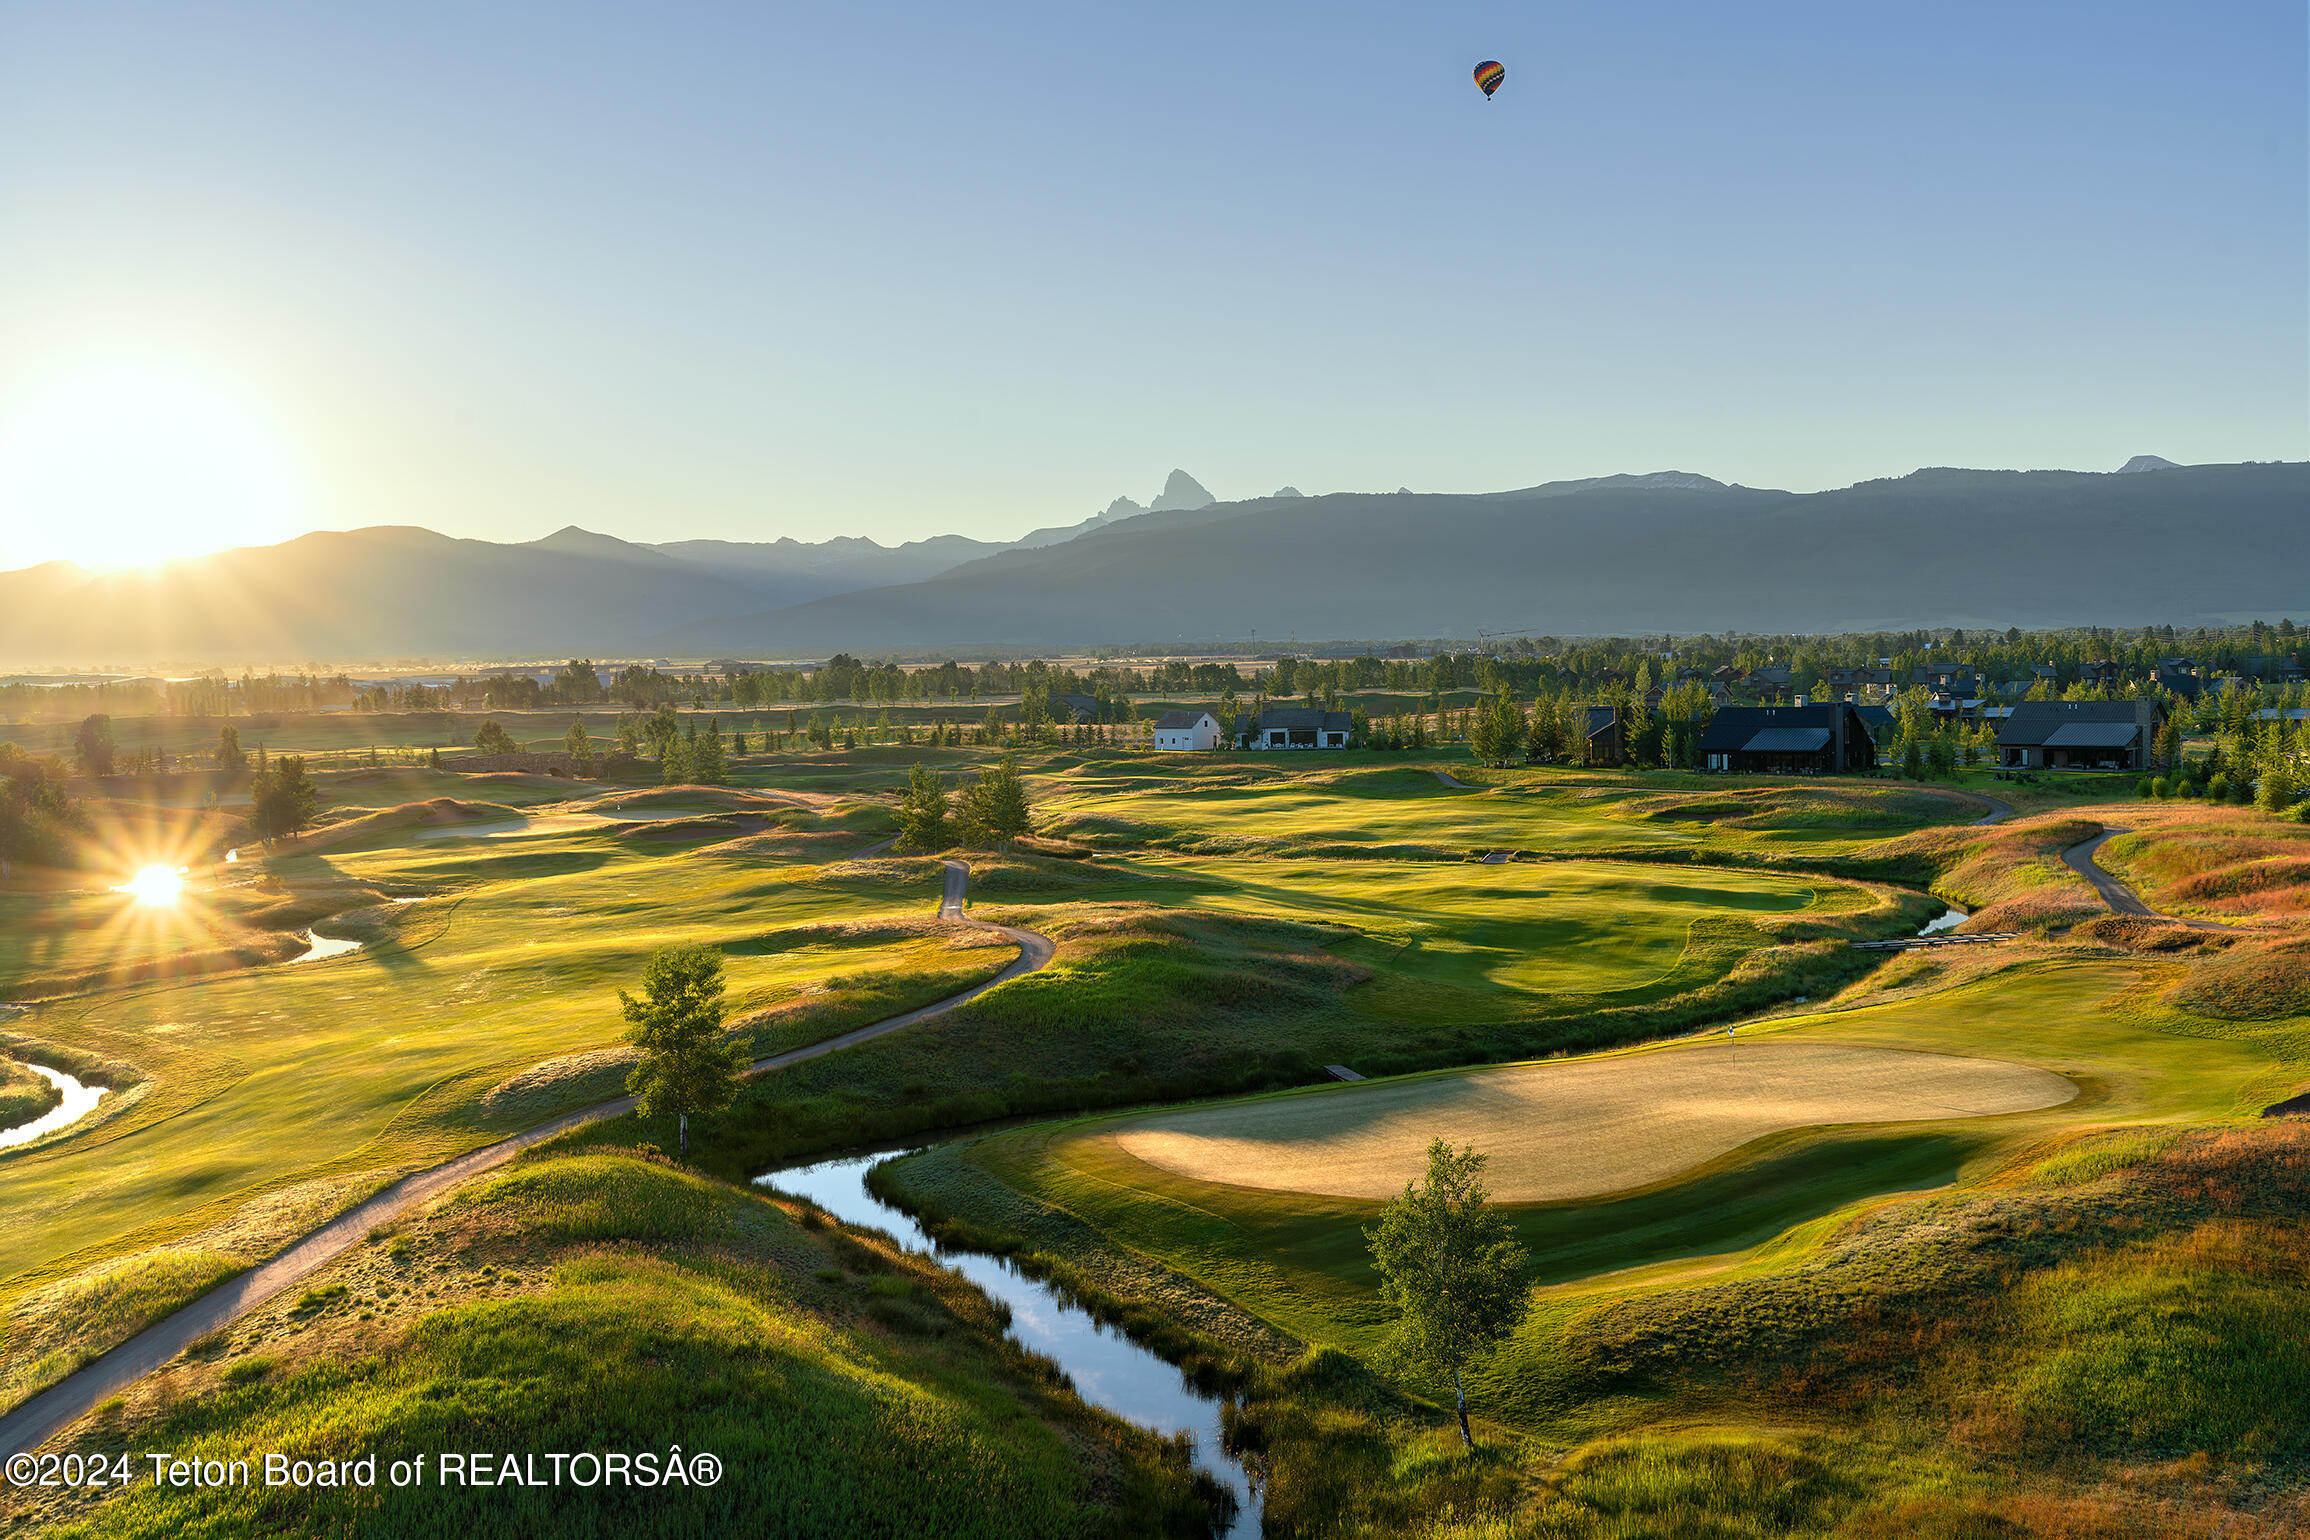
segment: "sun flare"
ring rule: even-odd
[[[303,503],[289,459],[262,416],[234,392],[194,371],[139,366],[98,369],[64,379],[0,414],[0,568],[62,557],[98,569],[134,566],[242,545],[270,543],[299,532]]]
[[[158,906],[174,904],[182,892],[185,869],[156,865],[148,865],[138,870],[131,879],[113,890],[131,896],[141,905]]]

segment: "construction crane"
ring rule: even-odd
[[[1477,634],[1479,642],[1478,653],[1488,654],[1490,650],[1488,645],[1489,641],[1496,638],[1547,634],[1546,628],[1535,627],[1512,630],[1487,631],[1479,630]]]

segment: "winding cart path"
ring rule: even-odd
[[[629,1095],[567,1113],[533,1128],[404,1178],[304,1236],[275,1258],[222,1284],[96,1358],[75,1373],[0,1418],[0,1461],[34,1449],[104,1401],[176,1357],[196,1340],[240,1318],[361,1242],[369,1233],[472,1178],[502,1166],[524,1150],[567,1131],[632,1111],[636,1100]],[[949,1012],[1008,981],[1048,966],[1056,945],[1038,932],[972,920],[964,910],[969,867],[947,860],[939,917],[997,932],[1018,945],[1020,956],[993,978],[931,1004],[815,1043],[755,1061],[743,1073],[749,1076],[770,1073],[916,1025]],[[887,847],[887,841],[850,858],[862,859]]]

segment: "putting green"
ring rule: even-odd
[[[2043,1069],[1995,1060],[1832,1043],[1717,1041],[1648,1052],[1358,1085],[1156,1115],[1122,1125],[1111,1136],[1124,1151],[1149,1164],[1198,1181],[1346,1198],[1385,1199],[1425,1170],[1425,1148],[1434,1137],[1474,1145],[1491,1155],[1486,1181],[1500,1202],[1539,1202],[1592,1197],[1660,1182],[1764,1135],[1794,1128],[1997,1116],[2056,1106],[2077,1094],[2073,1082]]]

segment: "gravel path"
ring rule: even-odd
[[[632,1111],[636,1099],[628,1096],[570,1112],[534,1128],[404,1178],[302,1238],[274,1259],[217,1287],[95,1359],[74,1374],[0,1418],[0,1461],[35,1448],[103,1402],[174,1358],[196,1340],[227,1325],[328,1264],[374,1230],[472,1178],[504,1165],[521,1151],[571,1129]],[[947,861],[940,917],[1000,932],[1020,947],[1020,956],[994,978],[930,1005],[750,1064],[745,1075],[769,1073],[912,1026],[951,1011],[1005,982],[1049,965],[1056,945],[1037,932],[971,920],[964,909],[969,868],[960,861]],[[894,842],[886,841],[850,857],[859,860],[878,853]]]
[[[2061,852],[2064,862],[2091,884],[2109,907],[2116,913],[2169,920],[2195,929],[2222,932],[2240,932],[2251,928],[2164,914],[2149,907],[2144,900],[2121,880],[2098,864],[2095,853],[2111,839],[2134,831],[2124,827],[2106,826],[2101,833]]]

